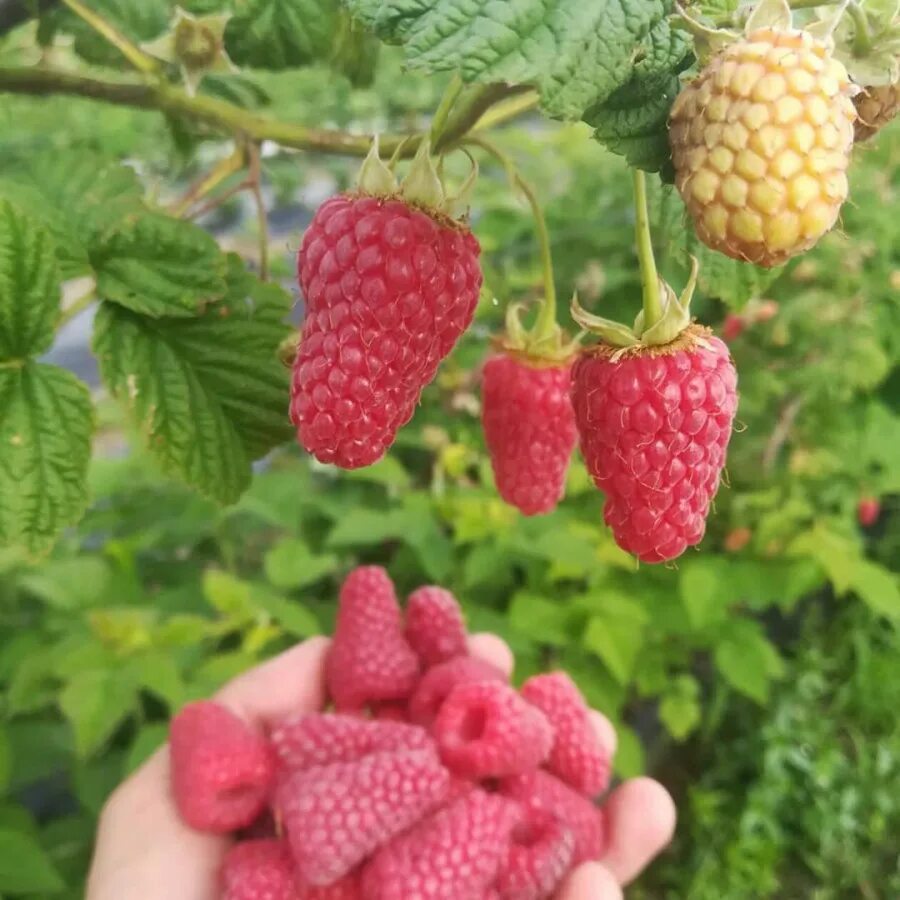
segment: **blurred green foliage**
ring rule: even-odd
[[[667,568],[641,567],[617,549],[601,521],[601,499],[577,460],[570,473],[567,498],[555,515],[527,520],[500,502],[494,490],[478,421],[478,371],[508,301],[537,299],[542,277],[527,209],[487,159],[474,195],[471,222],[483,246],[487,288],[474,326],[445,366],[388,458],[370,469],[338,474],[285,447],[270,455],[239,502],[224,510],[163,477],[111,402],[99,395],[100,426],[90,473],[91,509],[44,563],[35,566],[15,551],[0,551],[0,891],[5,896],[79,898],[98,812],[111,789],[164,741],[169,712],[292,642],[331,628],[340,577],[359,561],[385,564],[404,593],[424,582],[439,582],[458,592],[473,628],[502,632],[518,654],[517,677],[562,665],[620,729],[619,775],[653,771],[677,791],[683,818],[678,844],[647,879],[646,896],[718,898],[897,896],[898,760],[897,714],[900,527],[900,218],[900,143],[896,129],[857,153],[841,228],[802,260],[766,278],[704,256],[705,275],[694,312],[713,326],[738,307],[750,319],[763,300],[777,300],[777,315],[750,327],[731,344],[740,374],[741,404],[726,477],[702,548]],[[585,308],[628,321],[638,308],[640,287],[632,242],[633,217],[624,161],[601,149],[586,126],[561,127],[534,119],[496,136],[547,206],[560,296],[577,291]],[[0,161],[70,147],[133,166],[151,198],[170,199],[173,178],[187,183],[224,154],[221,145],[156,113],[100,108],[80,99],[5,99],[0,111]],[[384,50],[371,88],[358,89],[326,68],[242,76],[273,113],[311,124],[362,129],[415,126],[435,103],[440,80],[404,76],[396,52]],[[289,285],[300,224],[322,192],[350,184],[354,163],[306,154],[274,153],[263,163],[274,210],[290,223],[274,243],[274,272]],[[655,207],[660,268],[678,289],[684,283],[689,245],[683,223],[660,192]],[[875,527],[860,529],[855,508],[862,494],[881,497],[884,511]],[[253,263],[251,225],[222,239]],[[15,34],[1,44],[7,59],[26,53]],[[465,175],[467,162],[449,161],[450,177]]]

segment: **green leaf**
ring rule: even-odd
[[[854,565],[850,573],[850,588],[876,613],[892,618],[900,618],[900,586],[897,575],[884,567],[861,557]]]
[[[290,300],[278,287],[261,284],[247,275],[234,256],[229,261],[229,289],[227,298],[193,320],[147,318],[110,304],[104,304],[96,319],[94,345],[102,375],[114,396],[125,404],[145,438],[150,451],[167,473],[179,477],[210,498],[226,503],[236,500],[250,482],[250,461],[290,437],[292,430],[288,418],[289,393],[288,374],[275,354],[287,331],[282,321]]]
[[[653,27],[670,12],[668,5],[658,0],[555,0],[518,0],[501,4],[495,0],[471,0],[465,3],[424,3],[420,0],[346,0],[351,13],[385,40],[403,44],[410,67],[434,71],[459,69],[466,81],[526,83],[537,85],[545,110],[554,117],[577,119],[590,105],[602,102],[630,79],[643,50],[643,42]]]
[[[63,890],[65,886],[61,877],[49,856],[34,838],[21,832],[4,829],[0,831],[0,891],[22,894],[32,894],[42,892],[54,893]]]
[[[701,711],[698,699],[699,687],[697,681],[692,676],[682,675],[673,681],[661,699],[659,710],[660,718],[672,736],[679,741],[687,737],[700,723]]]
[[[264,560],[264,566],[267,578],[276,588],[289,589],[304,587],[335,571],[339,562],[336,556],[329,554],[319,556],[312,553],[305,542],[294,538],[284,538],[268,551]]]
[[[10,782],[13,766],[12,747],[7,732],[5,728],[0,727],[0,794],[5,794]]]
[[[330,54],[338,26],[337,3],[333,0],[245,0],[228,24],[225,39],[226,47],[232,60],[239,65],[276,70],[302,66]]]
[[[639,652],[644,642],[647,614],[639,604],[622,595],[605,593],[601,595],[589,595],[586,600],[597,600],[593,605],[596,610],[589,619],[583,638],[583,645],[601,659],[615,678],[621,683],[627,682],[631,675]]]
[[[226,259],[211,236],[195,225],[160,214],[148,213],[124,220],[91,248],[90,260],[96,274],[98,296],[147,316],[192,317],[202,314],[207,305],[222,298],[226,290]]]
[[[784,665],[776,649],[764,635],[759,623],[747,620],[735,620],[723,639],[716,645],[714,653],[715,664],[727,682],[735,689],[761,704],[767,703],[772,679],[780,677],[783,673]]]
[[[728,569],[726,565],[714,557],[704,557],[689,560],[680,568],[678,584],[680,597],[693,627],[699,629],[721,621],[725,617],[727,608]]]
[[[549,600],[530,592],[518,592],[512,598],[508,612],[509,625],[537,642],[563,647],[571,641],[572,636],[565,623],[570,616],[570,610],[563,604]]]
[[[252,618],[254,614],[254,607],[251,597],[251,587],[249,583],[233,576],[219,569],[208,569],[204,572],[203,581],[203,594],[210,606],[223,615],[231,619],[242,621]]]
[[[135,712],[137,699],[135,687],[131,681],[122,677],[120,672],[112,670],[84,672],[73,677],[59,695],[60,708],[71,723],[74,732],[76,752],[80,758],[85,758],[103,745],[125,718]]]
[[[254,598],[256,605],[267,613],[286,631],[298,638],[305,638],[322,633],[321,625],[313,613],[295,600],[289,600],[274,593],[261,585],[254,591]]]
[[[677,72],[683,67],[690,55],[690,39],[685,31],[671,28],[668,20],[662,19],[651,31],[638,52],[643,54],[635,66],[631,78],[602,102],[594,105],[585,113],[584,120],[595,128],[595,137],[613,152],[625,156],[629,165],[651,171],[667,170],[670,166],[670,153],[667,122],[670,109],[680,88]]]
[[[70,611],[90,608],[103,602],[104,596],[112,576],[109,564],[100,556],[82,556],[72,558],[51,560],[24,576],[20,582],[22,587],[55,609]]]
[[[93,412],[87,387],[70,373],[53,366],[29,362],[20,368],[0,368],[0,468],[0,544],[21,545],[34,555],[49,549],[62,529],[80,519],[88,500],[86,483],[93,426]]]
[[[624,779],[640,776],[645,770],[644,750],[638,735],[629,727],[619,725],[617,729],[618,740],[616,756],[614,760],[614,768],[617,775]]]
[[[40,153],[6,165],[0,177],[0,196],[7,197],[41,222],[54,238],[57,257],[64,276],[70,277],[90,272],[89,250],[111,226],[128,216],[135,216],[144,212],[141,185],[134,170],[121,164],[98,161],[96,151],[68,151],[64,153]]]
[[[54,245],[48,232],[33,217],[25,214],[6,200],[0,200],[0,361],[20,359],[42,353],[52,344],[59,308],[60,292]]]
[[[686,272],[690,267],[692,255],[699,261],[698,284],[703,293],[712,298],[720,299],[730,307],[739,308],[752,298],[759,297],[782,273],[783,267],[764,269],[749,263],[734,260],[705,246],[697,237],[682,201],[675,188],[670,185],[651,184],[651,218],[655,233],[659,238],[665,256]]]
[[[151,724],[142,727],[138,732],[125,758],[124,769],[124,775],[130,775],[135,771],[155,753],[168,739],[168,726],[164,724]]]

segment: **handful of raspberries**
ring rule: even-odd
[[[207,700],[186,706],[172,721],[170,745],[173,793],[182,819],[195,829],[217,833],[237,832],[242,839],[229,851],[222,871],[222,898],[229,900],[537,900],[551,897],[573,867],[602,855],[606,839],[603,812],[594,802],[609,783],[609,759],[590,721],[588,707],[574,683],[562,672],[534,676],[516,692],[499,669],[468,654],[463,615],[453,595],[438,587],[422,587],[410,596],[404,620],[392,582],[383,568],[368,566],[351,571],[342,588],[336,630],[326,663],[326,680],[334,711],[295,715],[278,723],[267,735],[257,733],[223,706]]]

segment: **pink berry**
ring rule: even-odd
[[[594,797],[608,786],[610,764],[609,755],[601,745],[590,718],[588,707],[579,689],[565,672],[556,672],[535,676],[525,682],[521,690],[522,697],[542,711],[554,729],[555,739],[545,768],[583,794]]]
[[[459,685],[447,696],[434,722],[433,733],[443,761],[453,772],[475,779],[506,776],[526,772],[539,766],[547,757],[553,743],[553,729],[542,712],[525,701],[514,689],[498,681]]]
[[[298,900],[362,900],[359,874],[354,872],[326,886],[312,887],[307,887],[303,889]]]
[[[881,505],[878,499],[874,497],[862,497],[858,504],[857,513],[859,524],[864,527],[869,527],[875,524],[880,516],[881,510]]]
[[[503,797],[475,789],[382,848],[363,872],[363,896],[368,900],[483,900],[507,855],[511,832],[518,815],[518,808]]]
[[[291,414],[301,444],[320,461],[348,468],[370,465],[381,457],[414,412],[423,388],[433,379],[440,363],[472,321],[482,282],[479,243],[466,226],[392,198],[340,195],[323,202],[303,238],[298,259],[298,276],[307,306],[303,332],[293,371]]]
[[[731,313],[726,316],[722,326],[722,336],[724,340],[730,343],[739,337],[746,329],[748,324],[747,319],[740,315]]]
[[[327,885],[345,876],[377,849],[411,826],[444,802],[449,789],[450,775],[431,750],[376,753],[352,762],[336,763],[298,772],[286,778],[277,790],[276,803],[301,880],[313,886]]]
[[[225,833],[249,826],[264,809],[274,777],[274,754],[265,739],[223,706],[210,700],[188,704],[173,719],[170,732],[170,746],[172,790],[180,815],[187,824],[198,830]]]
[[[606,840],[602,813],[592,802],[548,772],[536,770],[525,774],[514,776],[503,781],[501,787],[502,793],[532,810],[545,811],[555,816],[572,831],[575,841],[572,865],[600,858],[605,848]]]
[[[222,871],[223,892],[222,900],[301,900],[301,895],[295,879],[293,862],[288,848],[284,841],[270,839],[246,841],[235,845],[226,854]]]
[[[575,839],[572,830],[550,812],[535,808],[525,808],[512,833],[512,840],[507,857],[498,876],[495,886],[501,900],[544,900],[552,895],[570,868],[574,853]]]
[[[272,744],[282,764],[290,769],[303,769],[340,762],[349,762],[380,751],[424,749],[434,746],[428,734],[422,727],[387,721],[374,721],[348,715],[315,713],[292,716],[277,725],[271,735]]]
[[[465,654],[467,650],[465,625],[462,612],[456,599],[451,592],[439,587],[426,586],[418,589],[410,595],[406,610],[406,638],[424,666],[428,667]]]
[[[339,711],[357,711],[370,702],[404,699],[412,693],[418,679],[419,669],[418,659],[404,637],[401,612],[392,582],[384,569],[376,566],[363,566],[352,571],[342,585],[334,639],[326,660],[326,680],[330,694]]]
[[[475,657],[458,657],[428,669],[424,675],[409,702],[410,721],[424,725],[430,725],[449,693],[458,685],[486,681],[499,681],[504,683],[507,679],[503,672],[493,665]]]

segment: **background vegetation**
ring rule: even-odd
[[[389,457],[370,469],[341,474],[309,462],[276,419],[254,450],[277,446],[229,495],[207,498],[179,483],[181,461],[162,458],[117,401],[119,376],[101,356],[102,388],[85,346],[93,307],[74,308],[41,360],[71,368],[91,386],[98,422],[88,471],[88,513],[38,561],[28,543],[0,550],[0,892],[5,896],[80,897],[97,815],[110,789],[164,740],[169,712],[284,646],[330,627],[341,574],[360,561],[385,564],[404,592],[424,582],[444,583],[460,596],[473,626],[503,633],[518,654],[518,678],[547,666],[564,666],[620,728],[619,775],[651,771],[676,793],[682,815],[677,842],[634,891],[649,898],[888,898],[900,895],[900,637],[900,585],[900,464],[900,130],[856,151],[851,194],[840,228],[804,259],[768,277],[707,255],[695,313],[714,326],[736,309],[751,323],[731,344],[740,374],[741,403],[727,473],[703,546],[671,567],[635,567],[602,526],[601,501],[579,461],[572,466],[567,498],[555,515],[529,520],[502,504],[494,490],[478,422],[478,371],[508,301],[538,297],[541,277],[529,213],[488,158],[472,200],[471,221],[483,247],[487,287],[475,325],[443,368]],[[0,196],[52,224],[64,276],[77,276],[84,231],[123,201],[170,207],[234,149],[183,119],[76,98],[3,96],[0,102]],[[546,206],[561,296],[577,291],[584,307],[626,320],[640,302],[629,185],[624,160],[600,147],[585,124],[561,125],[529,115],[498,131],[497,142],[513,157]],[[292,275],[301,230],[322,197],[351,183],[356,163],[330,155],[290,152],[264,143],[260,167],[272,284],[259,283],[261,222],[246,190],[200,214],[196,221],[233,255],[226,260],[196,227],[170,236],[182,277],[200,286],[211,270],[256,301],[256,316],[244,334],[276,345],[302,313]],[[294,122],[366,132],[420,127],[440,96],[443,80],[401,72],[399,52],[384,47],[376,63],[368,52],[349,55],[368,67],[319,62],[301,69],[216,76],[204,87]],[[119,65],[90,31],[56,13],[42,22],[45,40],[59,27],[52,58],[80,71],[88,63]],[[653,196],[662,270],[680,286],[691,245],[668,187]],[[33,54],[34,22],[2,38],[0,61],[13,66]],[[880,497],[883,512],[874,526],[860,527],[856,506],[862,496]],[[273,354],[265,402],[276,406],[285,382]],[[779,304],[773,319],[754,321],[764,300]],[[216,198],[242,182],[239,172],[222,180]]]

